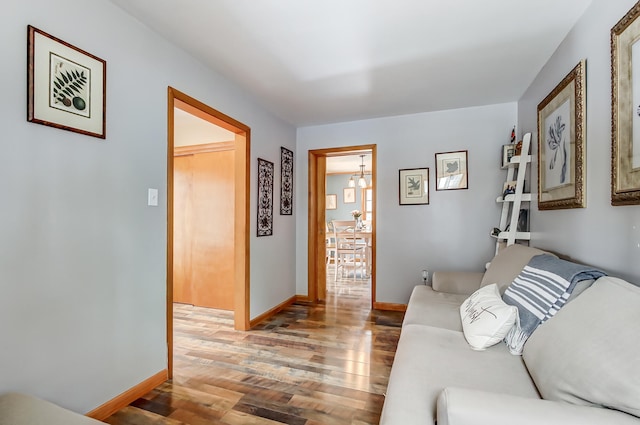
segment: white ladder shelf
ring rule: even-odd
[[[492,235],[497,239],[496,246],[496,254],[498,253],[501,243],[506,242],[506,246],[513,245],[516,240],[530,240],[531,235],[530,232],[517,231],[518,221],[522,202],[531,202],[531,193],[523,193],[526,170],[532,159],[529,150],[531,138],[531,133],[526,133],[523,138],[522,143],[521,155],[513,156],[509,161],[506,182],[514,181],[514,175],[516,168],[517,170],[515,193],[504,196],[499,196],[495,201],[502,204],[502,209],[499,226],[500,232],[498,235]]]

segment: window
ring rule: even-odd
[[[373,218],[373,188],[366,188],[362,190],[362,195],[361,199],[362,199],[363,220],[371,222]]]

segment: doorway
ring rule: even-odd
[[[174,160],[175,140],[175,109],[180,110],[209,122],[228,131],[233,135],[232,146],[234,153],[233,164],[234,191],[233,200],[234,211],[233,218],[233,297],[234,327],[238,330],[248,330],[250,326],[249,321],[249,222],[250,128],[245,125],[222,113],[169,86],[168,91],[167,183],[167,335],[169,379],[173,377],[173,314],[174,292],[174,230],[175,170],[176,164]]]
[[[309,301],[316,302],[326,302],[327,282],[326,251],[326,225],[327,221],[326,208],[326,200],[327,158],[348,155],[354,155],[358,157],[362,154],[371,155],[371,180],[370,203],[371,219],[370,223],[371,229],[371,264],[370,268],[371,274],[371,308],[376,303],[376,223],[377,219],[376,208],[376,160],[377,154],[376,145],[360,145],[354,146],[313,150],[309,150],[309,174],[308,225],[308,293]]]

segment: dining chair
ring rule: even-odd
[[[337,281],[339,271],[342,269],[343,276],[347,268],[353,268],[353,280],[356,281],[358,264],[361,266],[361,277],[365,276],[366,245],[359,242],[356,236],[355,227],[356,223],[355,220],[348,221],[342,220],[333,220],[332,222],[335,241],[336,243],[336,260],[334,281]]]
[[[337,273],[337,256],[336,241],[334,231],[333,223],[329,220],[326,224],[325,233],[326,255],[326,263],[327,269],[333,262],[335,273]]]

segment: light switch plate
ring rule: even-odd
[[[158,206],[158,189],[149,188],[148,191],[148,206]]]

